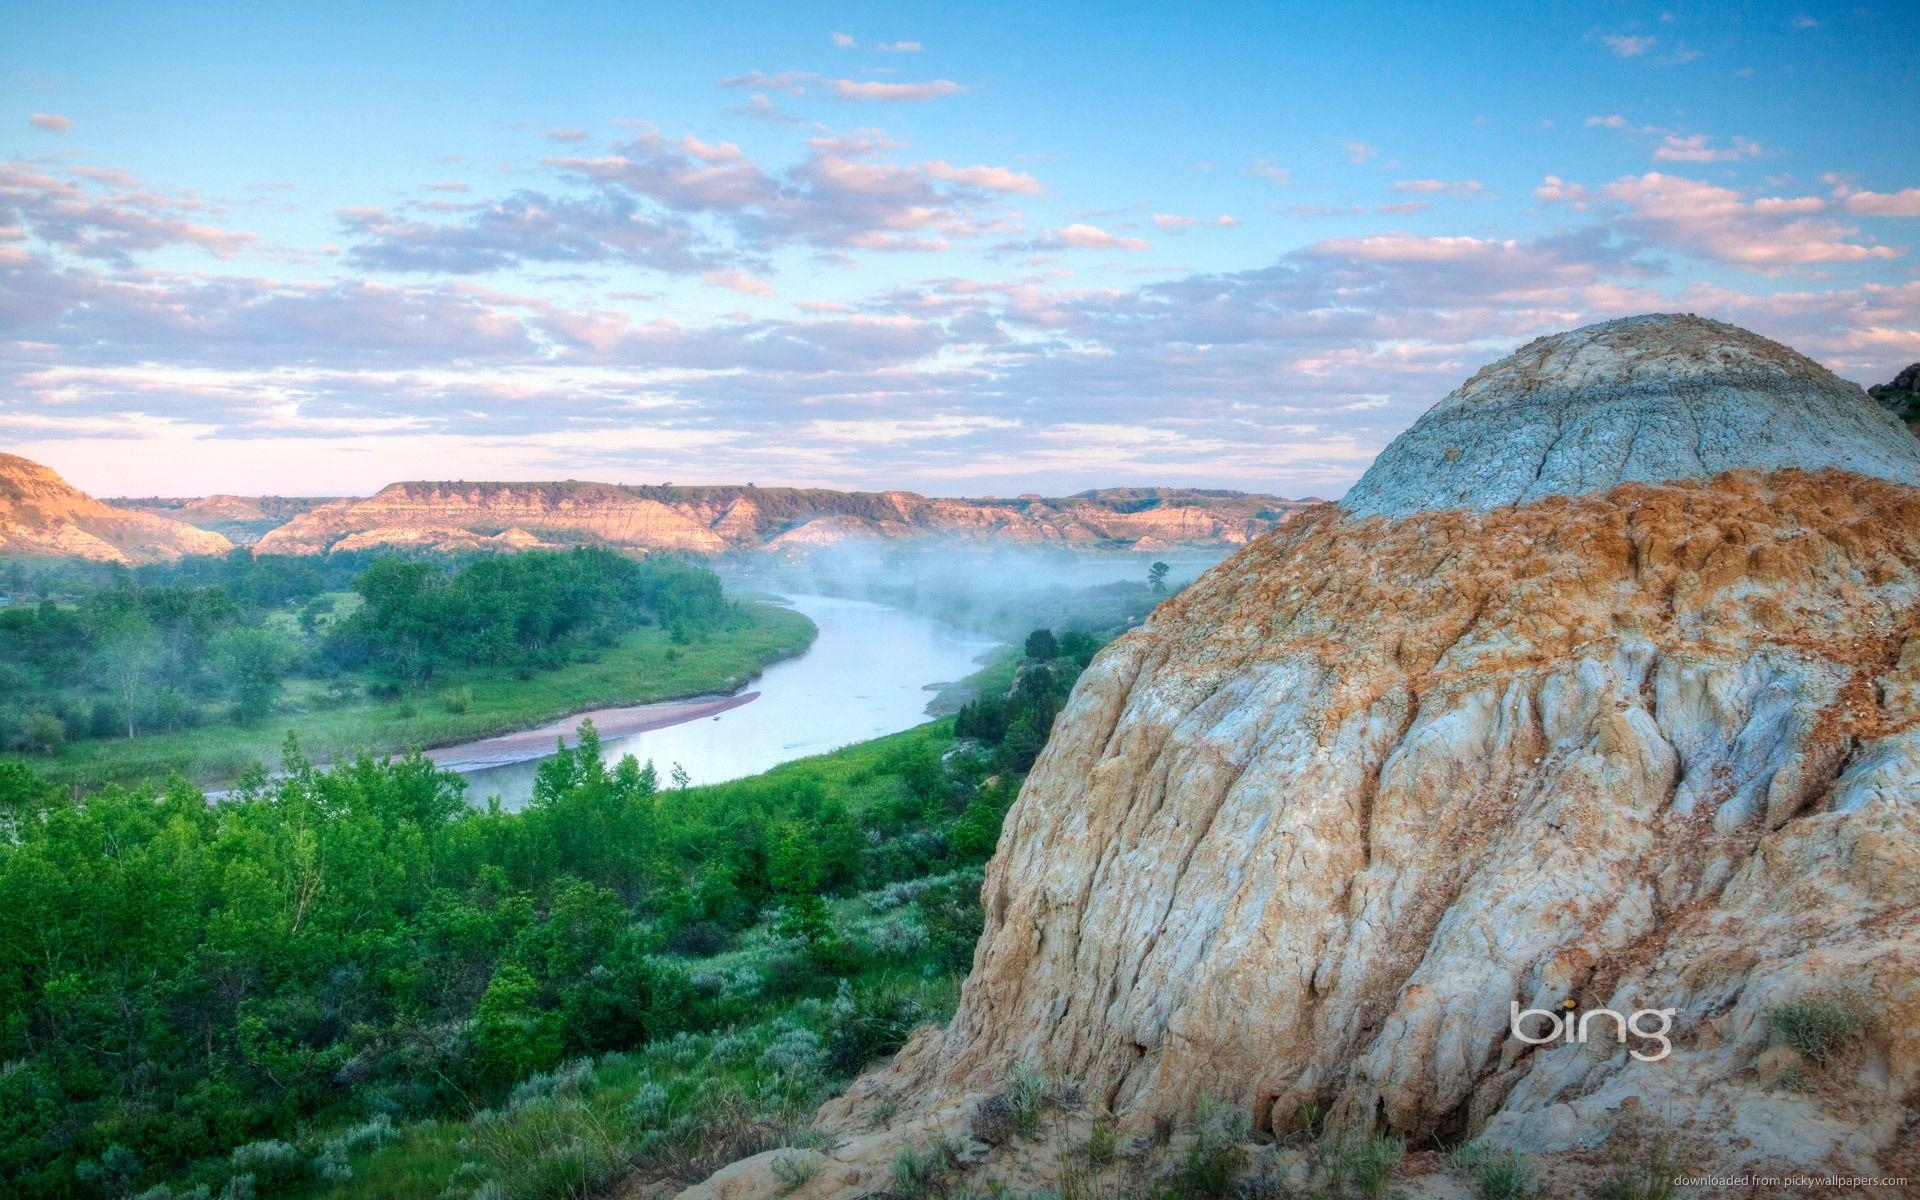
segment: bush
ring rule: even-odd
[[[974,1139],[992,1146],[999,1146],[1012,1139],[1017,1131],[1013,1106],[1005,1094],[997,1092],[979,1099],[969,1116],[969,1131]]]
[[[473,702],[473,693],[471,687],[463,686],[446,688],[441,694],[442,707],[448,712],[454,714],[464,714],[471,709]]]
[[[1399,1138],[1387,1135],[1369,1135],[1341,1138],[1332,1148],[1330,1158],[1331,1170],[1338,1182],[1352,1186],[1368,1197],[1384,1197],[1405,1150],[1404,1142]]]
[[[917,996],[893,985],[857,992],[843,979],[829,1013],[830,1024],[826,1053],[826,1068],[837,1076],[851,1076],[874,1058],[897,1051],[904,1046],[913,1029],[931,1016]]]
[[[296,1148],[287,1142],[278,1140],[264,1140],[245,1144],[234,1149],[230,1157],[231,1164],[238,1176],[250,1176],[256,1185],[271,1191],[292,1185],[306,1173],[308,1164]]]
[[[1235,1182],[1245,1162],[1245,1143],[1249,1135],[1248,1120],[1243,1112],[1218,1110],[1210,1101],[1203,1098],[1195,1118],[1193,1131],[1168,1180],[1167,1196],[1172,1200],[1219,1200],[1232,1194]]]
[[[1533,1193],[1534,1182],[1531,1167],[1527,1160],[1512,1150],[1497,1151],[1470,1144],[1457,1148],[1450,1156],[1450,1162],[1456,1170],[1467,1176],[1480,1200],[1524,1200]]]
[[[1823,1067],[1856,1036],[1859,1026],[1858,1020],[1850,1010],[1838,1004],[1822,1001],[1806,1001],[1781,1005],[1768,1012],[1769,1025],[1782,1041]]]

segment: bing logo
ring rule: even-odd
[[[1646,1053],[1636,1047],[1628,1052],[1642,1062],[1660,1062],[1671,1053],[1672,1045],[1668,1036],[1676,1009],[1640,1009],[1627,1016],[1606,1008],[1591,1009],[1576,1016],[1578,1005],[1574,999],[1562,1001],[1561,1010],[1522,1009],[1517,1001],[1511,1002],[1510,1029],[1512,1036],[1529,1045],[1588,1043],[1592,1031],[1590,1026],[1598,1017],[1603,1023],[1598,1036],[1604,1039],[1609,1034],[1604,1022],[1611,1022],[1613,1040],[1625,1046],[1630,1032],[1644,1044],[1658,1043],[1658,1052]],[[1534,1029],[1540,1030],[1544,1021],[1544,1033],[1529,1034],[1522,1026],[1530,1018],[1537,1019]],[[1642,1023],[1648,1019],[1658,1023],[1656,1028],[1643,1028]]]

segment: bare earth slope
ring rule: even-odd
[[[1496,470],[1485,488],[1408,470],[1403,459],[1459,435],[1463,396],[1500,417],[1460,441],[1462,463],[1495,463],[1509,423],[1534,454],[1524,397],[1493,386],[1534,373],[1537,345],[1490,369],[1415,426],[1355,489],[1381,517],[1326,507],[1257,540],[1101,654],[1080,682],[1009,818],[985,883],[986,928],[957,1013],[822,1113],[851,1138],[808,1195],[854,1194],[883,1175],[887,1137],[859,1133],[884,1098],[919,1135],[961,1127],[966,1104],[1020,1062],[1075,1082],[1134,1129],[1212,1096],[1280,1134],[1316,1105],[1336,1129],[1394,1131],[1415,1144],[1472,1137],[1549,1156],[1559,1194],[1582,1194],[1581,1164],[1650,1113],[1673,1127],[1697,1167],[1912,1172],[1920,1100],[1920,648],[1920,474],[1894,449],[1911,435],[1806,361],[1743,396],[1756,420],[1704,457],[1683,398],[1621,387],[1626,416],[1594,400],[1580,420],[1639,439],[1621,461],[1664,465],[1669,477],[1534,499]],[[1643,1063],[1610,1038],[1535,1048],[1509,1035],[1510,1004],[1550,1009],[1571,998],[1581,1009],[1675,1009],[1672,1057]],[[1761,341],[1742,331],[1704,337],[1688,318],[1663,318],[1563,335],[1577,345],[1610,338],[1629,361],[1680,345],[1675,373],[1705,372]],[[1824,1068],[1772,1043],[1769,1012],[1814,998],[1848,1006],[1862,1023],[1839,1061]],[[752,1195],[753,1163],[703,1194]],[[1833,425],[1803,428],[1817,401],[1835,408]],[[1607,395],[1604,371],[1581,385]]]
[[[393,484],[372,497],[323,505],[266,534],[257,545],[262,553],[318,553],[334,548],[403,545],[464,549],[503,536],[529,543],[595,541],[623,547],[717,553],[760,550],[802,551],[853,540],[906,540],[918,538],[985,538],[1038,545],[1126,547],[1145,551],[1175,545],[1238,546],[1306,506],[1272,496],[1174,490],[1085,495],[1061,499],[967,500],[929,498],[906,492],[866,493],[794,488],[634,486],[594,483],[422,483]]]
[[[125,563],[160,561],[195,554],[219,554],[231,549],[231,543],[223,536],[158,516],[109,506],[70,486],[50,469],[19,456],[0,454],[0,554],[74,558]]]

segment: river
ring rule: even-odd
[[[816,595],[790,595],[782,598],[815,623],[819,633],[804,655],[774,664],[749,685],[753,698],[716,713],[622,737],[605,739],[602,755],[611,763],[628,754],[653,763],[664,787],[676,765],[697,785],[755,775],[779,764],[906,729],[927,720],[927,708],[938,686],[969,676],[998,641],[905,610],[873,602]],[[538,759],[460,769],[476,802],[497,794],[508,809],[526,804]]]

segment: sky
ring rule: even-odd
[[[403,478],[751,482],[981,496],[1125,485],[1204,486],[1334,498],[1400,430],[1477,368],[1536,336],[1636,311],[1697,311],[1777,338],[1865,385],[1920,357],[1920,5],[1903,0],[1856,5],[884,4],[61,4],[0,0],[0,441],[99,495],[362,494]]]

